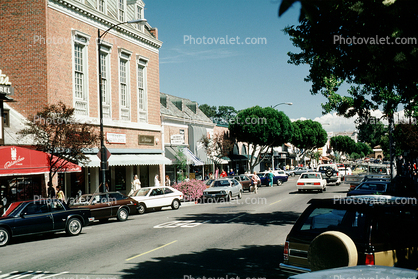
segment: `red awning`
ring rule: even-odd
[[[39,151],[25,148],[17,146],[0,146],[0,176],[19,175],[24,175],[37,174],[48,173],[50,169],[49,163],[48,159],[50,155],[44,152]],[[81,172],[81,167],[68,161],[68,163],[61,172],[65,172],[67,168],[69,172],[75,172],[73,171]]]

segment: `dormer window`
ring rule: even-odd
[[[125,1],[127,0],[118,0],[118,15],[119,21],[124,22],[125,20],[126,7],[126,3]]]
[[[97,0],[97,10],[103,13],[106,13],[106,0]]]
[[[141,19],[145,18],[143,16],[143,7],[142,7],[138,5],[136,5],[136,9],[135,14],[136,15],[135,19]],[[143,24],[141,23],[137,23],[136,29],[137,28],[139,30],[143,31]]]

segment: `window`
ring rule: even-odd
[[[129,60],[132,53],[122,49],[121,48],[119,55],[120,60],[119,65],[119,78],[120,96],[121,118],[123,120],[130,120],[130,96],[129,91],[130,93],[129,84]]]
[[[138,122],[141,122],[146,123],[147,121],[147,104],[146,83],[146,67],[147,61],[140,59],[138,61],[137,70],[137,74],[138,82],[137,80],[138,108]]]
[[[105,0],[97,0],[97,7],[98,11],[99,11],[103,13],[105,13],[106,9],[105,4],[106,6]]]
[[[10,122],[9,111],[8,109],[4,109],[3,112],[3,126],[6,127],[10,127]],[[1,128],[1,124],[0,126]]]
[[[119,21],[124,22],[125,20],[125,0],[118,0],[118,15]]]
[[[102,79],[102,99],[103,117],[106,118],[111,118],[111,106],[110,73],[110,56],[111,46],[105,45],[104,46],[102,41],[100,56],[101,69]]]
[[[88,75],[87,68],[88,70],[87,61],[87,48],[90,36],[81,33],[77,31],[73,31],[74,44],[73,48],[74,52],[73,51],[74,87],[74,106],[76,114],[83,115],[88,115]]]
[[[134,19],[142,19],[143,17],[143,13],[142,15],[143,9],[143,7],[139,6],[138,4],[136,7],[136,18]],[[137,23],[137,29],[143,31],[143,24],[141,23]]]

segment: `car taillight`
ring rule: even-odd
[[[300,182],[298,182],[297,185],[304,185],[304,183]]]
[[[317,182],[315,182],[314,185],[321,185],[321,183]]]
[[[375,265],[375,262],[374,253],[366,253],[365,258],[365,265]]]
[[[286,262],[289,258],[289,241],[287,241],[285,242],[284,251],[284,259]]]

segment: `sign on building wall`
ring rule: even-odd
[[[185,144],[185,139],[184,135],[178,134],[174,135],[171,135],[170,142],[172,144]]]
[[[118,144],[126,144],[126,134],[108,133],[106,134],[106,138],[109,143]]]
[[[154,145],[154,136],[148,135],[139,135],[138,138],[138,144],[141,145]]]

